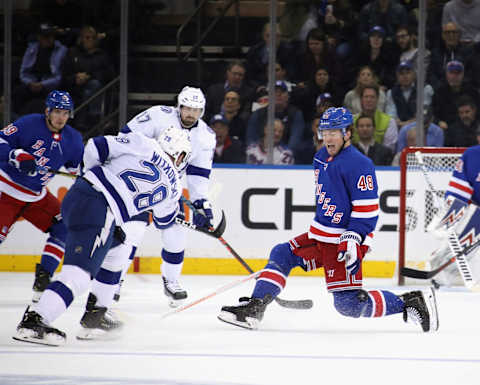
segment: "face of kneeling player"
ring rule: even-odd
[[[347,147],[350,143],[351,131],[348,129],[344,137],[341,128],[337,130],[322,130],[322,136],[324,145],[329,155],[333,157],[337,155],[343,147]]]
[[[182,125],[186,128],[190,128],[191,127],[197,122],[200,117],[202,113],[202,109],[200,108],[194,108],[186,106],[180,106],[180,116]]]

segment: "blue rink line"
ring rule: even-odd
[[[14,354],[25,355],[60,355],[89,356],[103,355],[108,356],[148,357],[197,358],[210,358],[263,359],[298,359],[303,360],[307,359],[314,360],[351,360],[374,361],[401,361],[451,363],[480,363],[480,358],[476,359],[444,358],[401,357],[365,356],[338,356],[316,355],[291,355],[233,354],[193,353],[195,354],[179,353],[131,352],[113,352],[109,351],[101,352],[94,351],[90,352],[61,351],[57,350],[53,352],[47,351],[42,349],[42,351],[23,351],[0,350],[0,354],[10,355]]]
[[[48,376],[40,375],[36,376],[14,375],[10,375],[4,376],[0,375],[0,385],[16,385],[20,384],[37,385],[43,385],[47,384],[54,385],[133,385],[243,385],[239,383],[221,383],[209,381],[200,381],[200,382],[168,380],[160,378],[150,380],[146,379],[130,378],[97,377],[63,376]]]

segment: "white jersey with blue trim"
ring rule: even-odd
[[[189,131],[192,147],[192,151],[189,163],[186,169],[187,181],[190,198],[193,202],[198,199],[207,199],[209,176],[211,172],[216,141],[216,136],[213,130],[201,119],[192,127],[188,129],[184,128],[181,124],[180,114],[178,109],[170,106],[158,105],[150,108],[133,117],[121,131],[123,133],[133,132],[140,133],[150,138],[158,138],[161,133],[167,128],[172,126],[179,129],[185,129]]]
[[[448,185],[445,196],[447,199],[450,195],[467,203],[473,203],[480,207],[480,145],[476,145],[465,150],[461,157],[456,164]]]
[[[309,238],[328,243],[338,243],[340,235],[346,231],[353,231],[359,234],[365,243],[369,234],[371,237],[377,222],[379,213],[378,188],[374,165],[370,159],[358,151],[353,145],[345,147],[337,156],[331,158],[324,146],[315,154],[313,163],[314,167],[315,181],[316,213],[309,230]]]
[[[87,170],[84,176],[94,187],[103,193],[115,217],[116,224],[120,225],[136,215],[147,210],[152,210],[154,222],[162,224],[167,224],[173,221],[179,209],[178,201],[181,195],[181,186],[178,173],[169,157],[155,140],[136,133],[131,133],[126,135],[97,137],[89,140],[85,148],[84,163]]]

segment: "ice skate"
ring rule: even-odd
[[[32,302],[37,303],[39,300],[42,294],[50,283],[50,276],[48,272],[44,270],[41,264],[36,264],[35,279],[33,286],[33,295]]]
[[[175,308],[181,305],[187,297],[187,292],[180,285],[178,281],[170,281],[166,279],[166,278],[162,276],[164,287],[164,293],[167,297],[169,301],[169,307]]]
[[[256,330],[260,322],[263,318],[267,304],[271,302],[267,297],[263,299],[258,298],[240,297],[238,306],[223,306],[220,313],[217,318],[221,321],[247,329]]]
[[[118,337],[118,333],[123,326],[123,322],[117,319],[116,318],[114,313],[108,311],[107,307],[101,307],[95,306],[97,299],[94,294],[90,293],[87,302],[86,310],[80,322],[81,327],[77,334],[77,339],[81,340],[110,339]]]
[[[409,320],[416,324],[420,324],[424,332],[430,332],[437,331],[439,327],[439,323],[438,314],[434,289],[430,287],[431,288],[420,291],[414,291],[406,293],[400,296],[404,300],[405,304],[403,315],[404,322],[410,321]]]
[[[13,339],[20,341],[52,346],[61,346],[65,344],[66,340],[66,334],[63,332],[46,324],[41,316],[34,311],[30,311],[28,306],[22,318],[22,320],[17,327],[17,331]]]

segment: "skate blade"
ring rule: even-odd
[[[168,304],[170,308],[176,308],[184,304],[186,299],[184,299],[176,300],[170,297],[168,297]]]
[[[425,290],[424,295],[425,301],[429,312],[430,326],[429,332],[434,332],[438,330],[439,328],[439,323],[438,312],[437,308],[435,292],[434,288],[431,287],[427,290]]]
[[[257,319],[249,317],[246,317],[246,321],[238,321],[235,316],[231,313],[223,311],[221,311],[219,315],[216,317],[221,321],[227,323],[246,329],[253,330],[257,330],[259,325],[259,321]]]
[[[94,329],[81,327],[76,336],[77,340],[101,340],[106,341],[119,339],[121,336],[121,327],[107,331],[100,329]]]
[[[38,338],[37,333],[29,329],[24,329],[22,328],[17,330],[17,334],[11,338],[15,339],[14,340],[36,344],[48,346],[64,346],[66,342],[66,339],[56,334],[52,333],[46,333],[43,338]]]

